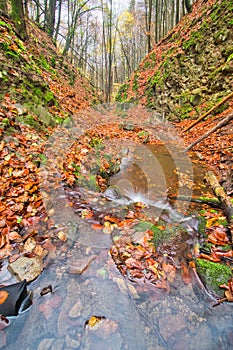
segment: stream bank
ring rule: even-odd
[[[12,240],[10,265],[24,257],[29,262],[34,258],[43,262],[43,271],[38,278],[30,277],[28,289],[33,291],[33,303],[30,309],[13,320],[3,331],[2,346],[10,349],[17,345],[32,348],[32,335],[38,349],[54,347],[84,349],[102,348],[106,343],[114,349],[180,349],[188,344],[190,349],[196,348],[197,343],[205,349],[213,344],[227,350],[231,344],[231,332],[232,316],[231,303],[225,303],[213,308],[217,301],[212,289],[202,283],[196,274],[194,257],[200,255],[200,246],[205,240],[207,229],[218,245],[219,237],[212,234],[220,230],[220,237],[227,242],[223,212],[210,209],[204,204],[194,212],[190,202],[168,202],[166,198],[170,191],[177,194],[211,196],[211,192],[203,182],[205,170],[192,163],[190,158],[179,152],[185,145],[173,125],[153,119],[153,112],[135,107],[126,111],[124,107],[114,106],[105,108],[83,112],[77,116],[77,124],[59,128],[46,142],[38,169],[38,183],[40,187],[43,210],[34,215],[34,222],[23,221],[24,227],[19,232],[22,238]],[[1,273],[2,280],[7,284],[15,283],[15,279],[4,264]],[[196,219],[197,212],[203,215],[202,230]],[[208,246],[209,256],[213,255],[211,250],[214,243]],[[139,123],[138,115],[143,116],[143,124]],[[218,257],[224,252],[215,251]],[[16,329],[23,329],[21,334]],[[48,293],[41,292],[46,289]]]

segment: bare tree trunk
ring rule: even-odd
[[[176,0],[176,23],[177,25],[180,19],[180,0]]]
[[[152,16],[152,0],[145,0],[145,21],[146,27],[147,45],[147,52],[149,53],[151,50],[151,34]]]
[[[55,18],[56,4],[56,0],[49,0],[49,4],[48,8],[49,10],[48,17],[47,30],[48,34],[52,37],[54,32],[55,26]]]
[[[54,36],[55,42],[57,42],[57,40],[59,32],[61,20],[61,10],[62,0],[59,0],[58,7],[58,15],[56,28]]]
[[[14,21],[17,33],[23,40],[26,40],[28,38],[27,34],[25,17],[24,15],[23,0],[11,0],[12,11],[11,14],[13,21]]]
[[[190,13],[192,11],[192,7],[191,2],[190,0],[184,0],[185,2],[185,6],[188,13]]]
[[[108,36],[109,43],[108,62],[108,85],[107,98],[108,96],[107,102],[111,102],[112,83],[112,43],[113,45],[112,38],[112,25],[113,13],[112,0],[110,0],[110,4],[109,21],[109,38]]]

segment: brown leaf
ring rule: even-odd
[[[8,236],[9,240],[13,241],[14,240],[22,238],[21,237],[18,232],[14,231],[10,231],[8,234]]]
[[[233,302],[233,294],[230,290],[226,290],[225,292],[225,296],[226,296],[228,302]]]
[[[212,228],[208,230],[211,230],[210,234],[208,234],[208,241],[215,244],[224,246],[225,245],[228,243],[229,243],[229,239],[226,233],[224,228],[220,227],[212,227]]]

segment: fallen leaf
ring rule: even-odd
[[[91,227],[95,230],[100,230],[104,227],[100,224],[92,224],[92,226]]]
[[[7,299],[9,295],[9,293],[8,292],[3,290],[4,291],[0,291],[0,304],[3,304]]]

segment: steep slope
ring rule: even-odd
[[[226,0],[213,0],[209,1],[199,0],[194,4],[192,13],[186,16],[182,20],[145,58],[131,77],[120,89],[117,95],[117,101],[138,102],[155,110],[169,120],[179,120],[183,118],[194,118],[200,113],[212,107],[224,96],[228,95],[232,90],[233,56],[233,44],[232,18],[233,2]]]
[[[76,69],[66,60],[59,53],[49,37],[33,23],[28,23],[29,40],[24,43],[15,33],[13,23],[5,17],[0,17],[0,259],[10,255],[13,249],[22,246],[29,229],[29,236],[37,233],[44,234],[48,231],[49,221],[45,211],[40,186],[39,172],[41,164],[46,163],[46,158],[44,151],[46,143],[58,124],[61,129],[61,122],[67,123],[76,112],[88,107],[95,102],[95,91],[86,79],[80,75]],[[30,229],[35,224],[37,228]]]
[[[85,78],[81,76],[77,70],[65,59],[61,55],[47,34],[41,30],[32,22],[28,22],[27,27],[29,35],[28,41],[24,42],[19,38],[14,30],[13,23],[8,19],[4,17],[0,17],[0,82],[1,86],[0,97],[0,101],[4,100],[4,95],[7,94],[19,104],[33,114],[40,118],[47,124],[55,125],[69,114],[73,114],[82,108],[86,108],[95,101],[94,89]]]

